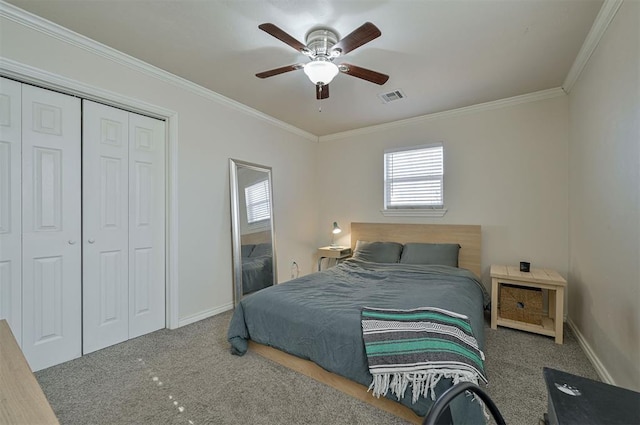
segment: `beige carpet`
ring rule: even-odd
[[[231,311],[173,331],[163,330],[90,354],[79,359],[38,372],[36,376],[62,424],[220,424],[404,424],[401,420],[252,353],[239,357],[230,354],[226,334]],[[486,328],[486,366],[490,384],[488,390],[509,424],[538,424],[538,420],[546,410],[546,391],[542,375],[542,366],[548,366],[595,379],[596,373],[579,347],[572,333],[565,328],[565,345],[556,345],[551,338],[500,328],[495,331]]]

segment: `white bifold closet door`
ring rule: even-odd
[[[10,326],[18,343],[21,344],[22,334],[22,284],[22,245],[21,210],[21,143],[22,137],[21,114],[21,83],[0,77],[0,319],[6,319]]]
[[[78,98],[22,84],[22,310],[22,349],[33,370],[38,370],[81,356],[81,245],[81,106]]]
[[[165,314],[166,310],[165,295],[165,131],[165,122],[137,114],[129,113],[129,120],[129,267],[129,338],[140,336],[165,327]]]
[[[83,353],[88,353],[163,328],[165,324],[165,233],[164,150],[165,130],[163,121],[143,116],[85,100],[83,106]]]

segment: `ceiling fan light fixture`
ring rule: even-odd
[[[308,77],[312,83],[316,85],[320,84],[324,85],[329,84],[332,80],[339,72],[338,67],[332,62],[325,60],[315,60],[304,65],[304,72]]]
[[[298,63],[277,68],[255,74],[259,78],[266,78],[292,71],[302,69],[310,80],[316,87],[316,99],[320,100],[329,98],[329,84],[338,73],[343,73],[375,84],[382,85],[389,79],[388,75],[353,65],[343,63],[339,65],[332,63],[335,59],[344,55],[375,39],[381,35],[380,31],[373,23],[367,22],[341,39],[335,31],[326,27],[314,27],[306,35],[306,44],[302,43],[272,23],[265,23],[258,26],[258,28],[293,48],[298,52],[307,56],[311,60],[306,64]]]

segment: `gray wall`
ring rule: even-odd
[[[318,170],[322,184],[319,188],[321,222],[317,232],[319,236],[328,238],[332,221],[338,221],[345,230],[337,242],[347,246],[350,241],[348,224],[353,221],[464,224],[482,224],[482,267],[485,285],[490,288],[489,269],[491,264],[516,264],[521,260],[531,261],[533,267],[552,267],[566,276],[568,265],[568,104],[567,97],[561,92],[546,99],[521,103],[516,102],[497,108],[492,104],[459,114],[451,114],[435,119],[412,120],[404,125],[382,126],[373,132],[351,132],[342,137],[320,142]],[[383,153],[386,148],[421,145],[440,141],[444,142],[444,201],[448,211],[444,217],[385,217],[380,212],[383,208]],[[317,242],[326,244],[326,238]]]
[[[640,129],[640,1],[624,1],[569,96],[570,102],[569,181],[570,231],[569,316],[597,358],[596,366],[618,385],[640,390]]]

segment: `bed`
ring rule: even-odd
[[[249,347],[261,354],[331,385],[347,393],[416,423],[426,414],[433,401],[423,397],[413,404],[409,390],[399,403],[383,398],[377,399],[366,391],[372,380],[362,339],[361,312],[363,307],[406,309],[422,307],[436,307],[468,316],[475,336],[482,349],[484,341],[484,308],[488,302],[486,291],[477,278],[480,274],[480,226],[351,223],[351,234],[354,257],[332,268],[271,287],[243,299],[234,312],[228,332],[232,353],[242,355]],[[456,245],[457,267],[450,264],[415,264],[423,247],[419,245],[409,250],[410,245],[422,243]],[[451,404],[451,413],[453,423],[482,423],[484,419],[480,405],[462,396]],[[451,385],[451,380],[443,379],[435,386],[438,395]],[[403,263],[399,262],[405,249],[411,253]],[[381,252],[380,245],[368,245],[361,241],[374,241],[385,246]]]
[[[271,243],[262,243],[258,244],[246,244],[241,246],[242,262],[242,277],[243,295],[257,291],[273,285],[273,257]]]

